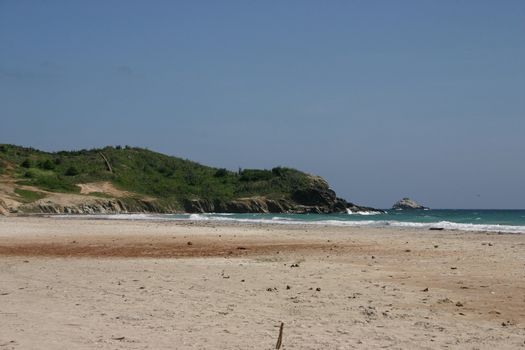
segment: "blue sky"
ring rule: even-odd
[[[386,207],[405,195],[434,208],[525,208],[525,1],[130,1],[0,1],[0,143],[14,143],[48,150],[77,149],[116,144],[141,146],[208,164],[232,169],[286,165],[324,176],[341,197],[362,204]]]

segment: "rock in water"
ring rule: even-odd
[[[404,198],[396,202],[392,207],[392,209],[428,209],[428,208],[421,205],[409,198]]]

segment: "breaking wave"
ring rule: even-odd
[[[395,220],[365,220],[356,216],[355,219],[349,219],[354,215],[332,217],[329,215],[303,215],[305,214],[279,216],[264,214],[230,214],[226,215],[222,214],[121,214],[99,215],[59,215],[54,217],[71,218],[73,217],[84,218],[114,220],[148,220],[181,221],[236,222],[240,223],[263,224],[300,225],[329,226],[346,227],[390,227],[427,230],[432,229],[438,229],[459,231],[482,232],[521,233],[525,233],[525,226],[506,225],[500,224],[460,223],[449,221],[423,222],[411,222]],[[374,213],[364,214],[359,215],[378,215]]]
[[[347,214],[352,215],[361,215],[365,216],[374,215],[379,215],[383,214],[382,212],[378,211],[364,211],[354,212],[350,209],[347,208]]]

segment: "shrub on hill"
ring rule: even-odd
[[[31,168],[32,164],[31,160],[27,158],[21,163],[21,166],[24,168]]]
[[[219,169],[215,172],[214,177],[224,177],[228,175],[228,171],[226,169],[222,168]]]
[[[55,164],[49,159],[47,159],[44,161],[39,162],[38,167],[42,169],[48,170],[52,170],[55,169]]]
[[[70,166],[65,172],[65,175],[68,176],[75,176],[79,174],[79,170],[74,166]]]
[[[271,179],[273,175],[271,171],[266,170],[252,169],[246,169],[241,171],[240,175],[240,181],[260,181],[269,180]]]

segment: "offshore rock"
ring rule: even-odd
[[[428,209],[428,208],[421,205],[413,200],[409,198],[405,197],[397,202],[392,206],[392,209],[400,210],[405,209]]]

